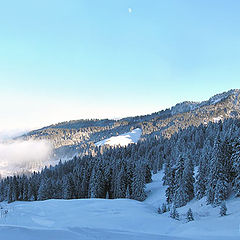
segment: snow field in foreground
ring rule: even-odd
[[[111,239],[120,240],[124,239],[135,240],[153,240],[157,239],[168,240],[206,239],[213,240],[240,240],[239,226],[240,222],[240,199],[234,199],[227,201],[228,215],[224,217],[219,217],[219,207],[213,208],[209,205],[205,205],[205,198],[199,201],[193,200],[186,206],[177,209],[180,214],[180,221],[174,220],[169,217],[169,212],[159,215],[156,210],[165,200],[165,187],[162,186],[162,171],[160,173],[153,175],[153,182],[147,185],[148,198],[143,202],[126,199],[117,199],[113,200],[105,199],[52,200],[29,202],[16,202],[9,204],[1,203],[1,205],[9,210],[5,218],[0,218],[0,239],[9,240],[56,240],[70,240]],[[187,210],[190,206],[192,208],[195,220],[187,223],[185,219]]]

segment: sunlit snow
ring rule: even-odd
[[[133,130],[132,131],[118,136],[114,136],[104,140],[100,141],[94,144],[97,146],[107,145],[114,146],[118,145],[123,146],[127,146],[129,144],[133,143],[137,143],[141,136],[142,132],[143,131],[139,128],[137,128]]]
[[[0,226],[0,239],[9,240],[40,240],[44,239],[59,240],[94,240],[103,239],[126,240],[198,240],[202,239],[211,240],[240,240],[239,226],[240,220],[240,208],[239,199],[232,199],[227,202],[228,214],[224,217],[219,217],[219,208],[206,205],[206,199],[197,200],[193,200],[183,207],[177,209],[180,214],[180,221],[169,218],[169,212],[162,214],[157,214],[157,209],[165,200],[165,188],[162,184],[163,171],[153,175],[153,182],[147,185],[148,198],[143,202],[127,199],[117,199],[113,200],[107,199],[50,200],[42,201],[26,202],[0,203],[2,207],[1,211]],[[186,212],[191,206],[195,220],[191,222],[186,222]],[[5,209],[9,211],[4,214]]]

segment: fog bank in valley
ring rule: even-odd
[[[3,178],[8,175],[12,175],[12,174],[39,170],[43,167],[50,164],[50,160],[52,152],[52,145],[48,142],[43,140],[39,141],[31,140],[26,141],[20,140],[12,140],[8,141],[4,141],[0,142],[0,173]]]

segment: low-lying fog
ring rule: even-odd
[[[43,167],[50,164],[50,159],[52,152],[52,145],[48,142],[43,140],[39,141],[31,140],[26,141],[20,140],[11,140],[5,141],[7,137],[0,139],[0,175],[4,177],[4,176],[11,175],[15,173],[19,173],[39,170]]]

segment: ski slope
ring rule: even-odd
[[[124,134],[118,136],[114,136],[104,140],[100,141],[94,144],[97,146],[101,146],[105,145],[116,146],[118,145],[123,146],[127,146],[129,144],[133,143],[137,143],[141,136],[142,132],[143,131],[139,128],[137,128],[129,132],[128,132]]]
[[[4,209],[8,209],[8,213],[4,216],[0,218],[0,239],[9,240],[77,240],[105,240],[105,239],[118,240],[200,240],[204,239],[209,240],[240,240],[239,226],[240,220],[240,199],[234,199],[227,201],[228,215],[224,217],[219,217],[219,208],[213,208],[205,203],[205,199],[198,201],[194,200],[184,207],[178,209],[180,216],[180,221],[171,219],[168,212],[160,215],[157,212],[157,207],[165,201],[165,187],[162,186],[162,172],[153,176],[153,182],[147,185],[148,198],[143,202],[127,199],[89,199],[67,200],[52,200],[29,202],[15,202],[10,204],[0,203]],[[190,206],[193,211],[195,221],[187,223],[185,219],[187,210]]]

